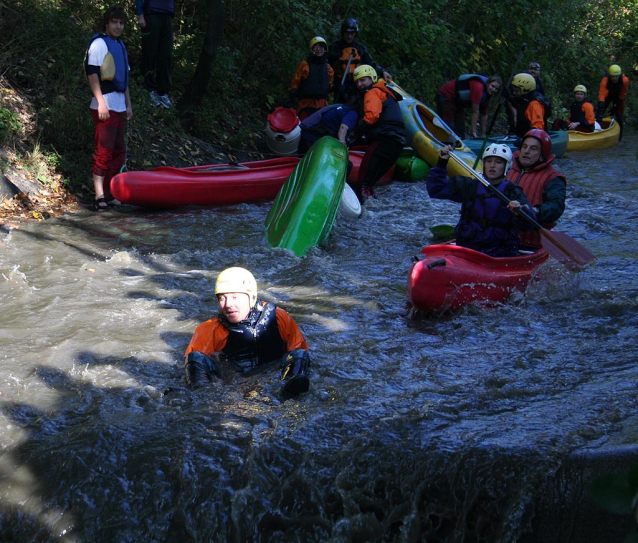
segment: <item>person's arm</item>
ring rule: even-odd
[[[187,357],[190,352],[197,351],[209,355],[212,353],[222,351],[226,345],[228,334],[228,330],[215,318],[207,321],[199,325],[196,329],[187,348],[184,356]]]
[[[146,27],[146,23],[144,15],[143,8],[144,0],[136,0],[135,2],[136,12],[137,16],[138,14],[138,26],[140,29],[144,29]]]
[[[276,310],[277,323],[282,340],[286,343],[286,352],[290,352],[294,350],[301,349],[308,351],[308,345],[301,331],[295,321],[286,311],[281,308],[277,307]]]
[[[623,85],[620,91],[619,92],[619,99],[621,100],[625,100],[629,90],[629,79],[624,75],[622,76],[623,80]]]
[[[527,197],[521,187],[510,183],[505,190],[505,195],[511,200],[507,207],[513,214],[512,221],[520,231],[536,229],[535,225],[520,215],[524,214],[533,219],[536,220],[536,215]]]
[[[341,124],[338,131],[337,138],[338,140],[344,144],[346,144],[346,137],[349,130],[349,126],[345,124]]]
[[[555,177],[547,186],[543,194],[543,203],[539,205],[535,206],[535,210],[538,222],[543,223],[554,223],[561,217],[565,210],[566,192],[566,185],[561,177]]]
[[[361,64],[367,64],[373,67],[377,73],[378,76],[381,77],[387,82],[392,80],[391,74],[385,70],[382,66],[375,61],[366,46],[362,44],[358,44],[358,50],[362,60]]]
[[[110,116],[109,112],[104,99],[101,89],[99,77],[97,74],[89,74],[88,79],[92,94],[96,98],[98,105],[98,116],[99,120],[103,121],[107,120]]]
[[[479,104],[472,102],[471,109],[471,120],[470,133],[473,138],[477,138],[477,126],[479,119]],[[483,133],[485,128],[481,124],[481,133]]]
[[[526,117],[529,121],[532,129],[533,128],[544,130],[545,126],[544,117],[544,108],[540,102],[534,100],[531,101],[526,109],[525,114]]]
[[[129,89],[127,88],[125,92],[126,113],[126,117],[128,121],[129,120],[133,117],[132,104],[130,96]]]
[[[298,95],[302,79],[308,78],[309,73],[309,66],[306,60],[302,60],[298,65],[294,75],[291,82],[289,92],[288,99],[284,105],[284,107],[289,108],[293,108]]]

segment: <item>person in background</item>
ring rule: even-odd
[[[598,103],[596,119],[600,124],[604,116],[605,111],[610,104],[612,104],[611,113],[616,118],[621,130],[621,137],[622,139],[623,121],[623,116],[625,108],[625,102],[629,89],[629,80],[627,76],[622,73],[622,68],[618,65],[611,65],[608,70],[608,75],[604,76],[599,87]]]
[[[345,144],[348,133],[356,127],[359,117],[357,110],[354,108],[340,104],[334,104],[319,110],[301,122],[301,139],[298,152],[301,156],[306,153],[313,143],[322,137],[329,136],[336,138],[340,141]]]
[[[142,71],[144,78],[144,87],[149,91],[152,104],[166,108],[171,107],[172,103],[168,95],[172,88],[171,68],[173,44],[173,36],[172,21],[175,10],[174,0],[136,0],[135,4],[138,17],[138,25],[142,33]]]
[[[540,94],[546,95],[545,89],[541,77],[541,64],[533,60],[528,66],[527,73],[533,76],[536,84],[536,89]]]
[[[199,325],[195,331],[185,353],[185,372],[187,387],[197,388],[205,385],[214,379],[222,377],[224,364],[228,361],[236,371],[243,374],[259,369],[270,363],[280,361],[280,377],[283,384],[281,391],[283,397],[295,396],[309,389],[308,373],[310,361],[306,340],[292,317],[284,310],[271,303],[258,299],[257,284],[252,272],[240,267],[231,267],[221,272],[216,281],[215,290],[220,310],[217,316]]]
[[[566,177],[555,169],[552,164],[556,157],[551,152],[551,138],[547,132],[537,129],[533,129],[524,135],[520,150],[513,153],[513,164],[507,175],[509,181],[522,188],[534,209],[538,221],[545,229],[552,229],[565,210],[566,192]],[[538,248],[542,246],[541,237],[538,231],[521,232],[522,244],[527,247]]]
[[[93,36],[87,48],[85,63],[85,69],[93,97],[90,104],[90,108],[95,126],[95,149],[92,162],[92,174],[95,193],[94,210],[99,211],[107,210],[109,206],[121,205],[119,201],[113,197],[110,188],[111,179],[119,172],[125,162],[125,145],[126,121],[131,119],[133,114],[129,90],[129,66],[126,48],[121,38],[127,17],[123,6],[115,5],[106,10],[103,17],[104,32]]]
[[[473,139],[477,137],[477,127],[480,119],[480,136],[485,137],[487,128],[487,114],[491,98],[499,93],[503,85],[502,80],[499,76],[488,77],[475,74],[466,74],[443,85],[436,93],[436,102],[437,112],[443,120],[461,139],[465,137],[465,109],[471,108],[471,119],[470,134]]]
[[[536,90],[536,84],[533,76],[527,73],[520,73],[512,78],[510,103],[514,110],[514,114],[515,132],[517,136],[521,137],[525,134],[532,128],[544,130],[545,126],[545,120],[550,114],[550,105],[546,98]]]
[[[327,50],[327,43],[322,37],[318,36],[309,41],[310,55],[299,63],[290,86],[289,97],[284,107],[293,107],[294,102],[298,100],[297,111],[300,120],[304,120],[309,116],[328,105],[329,95],[333,85],[334,71],[328,63]]]
[[[558,119],[554,121],[553,126],[555,130],[561,129],[585,132],[589,133],[594,132],[596,120],[595,119],[594,107],[590,100],[586,100],[587,88],[583,85],[577,85],[574,89],[574,102],[570,107],[570,111],[568,120]]]
[[[456,245],[470,248],[493,257],[502,257],[517,256],[521,245],[519,230],[527,230],[535,227],[521,216],[522,212],[535,220],[535,215],[527,198],[521,188],[506,180],[506,176],[512,162],[512,152],[508,145],[494,143],[488,146],[483,153],[483,174],[490,184],[510,200],[508,205],[476,178],[461,176],[447,177],[447,166],[452,146],[444,146],[440,151],[440,155],[437,165],[431,169],[426,181],[426,187],[430,197],[462,203],[460,220],[455,228]]]
[[[398,102],[402,97],[388,88],[384,80],[379,80],[376,72],[371,65],[361,65],[354,71],[353,79],[363,99],[363,117],[359,122],[357,126],[347,138],[347,145],[351,147],[360,141],[364,136],[368,146],[360,167],[357,188],[357,194],[362,204],[370,197],[375,197],[374,187],[379,180],[396,162],[399,157],[406,142],[406,134],[402,115]]]
[[[333,102],[350,105],[358,99],[357,87],[352,77],[356,68],[362,65],[368,65],[373,67],[377,74],[381,74],[385,81],[391,81],[391,75],[383,67],[376,63],[366,46],[356,39],[359,32],[359,25],[357,20],[353,18],[346,18],[341,25],[341,38],[330,45],[328,56],[330,64],[334,70],[335,76],[335,92]]]

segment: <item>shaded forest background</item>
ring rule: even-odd
[[[523,71],[532,59],[541,63],[543,79],[557,117],[570,102],[575,84],[586,84],[595,103],[599,81],[610,64],[618,63],[634,82],[627,105],[629,118],[638,111],[636,76],[638,65],[638,0],[508,0],[500,3],[489,0],[386,0],[382,2],[301,0],[176,0],[173,99],[179,106],[169,110],[152,108],[139,76],[140,36],[132,0],[122,2],[130,16],[124,32],[132,68],[131,89],[134,117],[129,125],[127,162],[129,169],[147,169],[166,162],[180,166],[238,158],[269,156],[263,130],[268,112],[285,101],[288,85],[298,62],[308,54],[309,39],[320,34],[330,43],[338,38],[341,21],[350,15],[360,20],[360,39],[403,88],[432,107],[437,87],[463,73],[499,74],[507,81],[524,44],[528,44],[518,71]],[[81,66],[88,38],[100,28],[101,15],[109,4],[94,0],[0,0],[0,144],[27,157],[36,157],[60,175],[63,186],[75,193],[89,192],[93,129],[88,107],[91,95]]]

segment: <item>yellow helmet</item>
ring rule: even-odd
[[[524,94],[531,92],[536,89],[536,82],[533,76],[527,73],[518,73],[512,80],[511,86],[519,88]]]
[[[608,72],[610,76],[619,76],[622,74],[622,70],[620,66],[615,64],[609,67]]]
[[[323,44],[325,49],[327,50],[328,48],[327,42],[320,36],[315,36],[310,42],[309,48],[311,52],[313,48],[317,43],[322,44]]]
[[[226,269],[220,273],[217,279],[215,287],[215,295],[230,293],[244,293],[249,296],[251,307],[257,300],[257,284],[255,279],[251,272],[241,267],[232,267]]]
[[[587,88],[583,85],[578,85],[573,89],[573,93],[580,92],[587,94]]]
[[[370,77],[373,83],[377,83],[378,77],[376,70],[372,66],[363,64],[359,66],[354,70],[353,74],[353,78],[354,82],[355,82],[364,77]]]

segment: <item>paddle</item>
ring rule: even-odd
[[[504,99],[502,95],[496,110],[492,118],[485,135],[484,140],[481,147],[474,164],[473,167],[475,169],[483,153],[487,143],[490,134],[492,130],[495,123],[497,117],[500,112]],[[523,43],[520,54],[519,55],[505,87],[505,89],[509,89],[509,87],[515,74],[517,73],[518,66],[524,55],[525,50],[527,46],[527,43]]]
[[[520,212],[518,214],[525,220],[534,225],[541,235],[542,246],[553,257],[570,269],[580,269],[593,262],[597,258],[590,251],[568,235],[557,231],[550,231],[540,225],[536,220],[524,213]],[[470,175],[474,177],[496,196],[500,198],[504,203],[509,204],[510,200],[478,172],[472,168],[462,160],[457,160],[461,165]],[[453,154],[452,150],[449,154]]]
[[[352,60],[356,50],[355,48],[351,48],[351,52],[347,63],[344,72],[341,82],[341,86],[337,89],[335,89],[334,93],[333,102],[338,102],[347,77]]]

